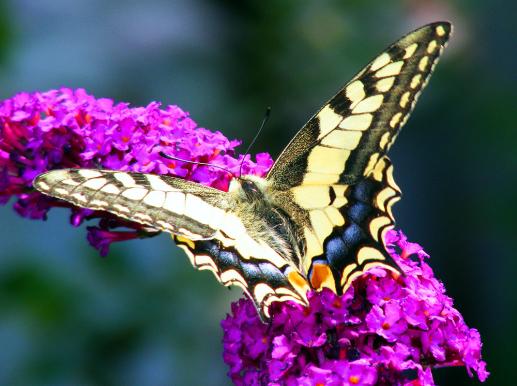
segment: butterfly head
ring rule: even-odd
[[[231,180],[229,188],[229,192],[236,192],[243,200],[250,201],[257,201],[263,199],[265,194],[266,180],[262,178],[255,176],[251,175],[247,175]]]

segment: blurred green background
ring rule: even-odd
[[[424,23],[446,18],[455,24],[455,34],[426,91],[392,151],[397,180],[405,195],[396,208],[398,224],[412,240],[421,243],[432,256],[431,263],[469,325],[480,330],[484,343],[484,356],[492,373],[487,385],[511,385],[514,381],[517,337],[516,270],[517,126],[517,54],[516,3],[510,0],[480,1],[301,1],[117,0],[13,0],[0,2],[0,99],[21,91],[44,90],[61,86],[83,87],[96,96],[145,105],[152,100],[181,105],[200,125],[248,143],[255,133],[267,106],[272,106],[272,115],[253,152],[268,151],[275,157],[299,127],[358,70],[395,39]],[[107,259],[101,259],[85,240],[85,231],[70,228],[66,211],[53,210],[46,223],[21,219],[7,206],[0,209],[0,385],[226,385],[219,323],[241,291],[221,288],[209,272],[196,273],[167,236],[115,245]],[[461,368],[435,370],[435,378],[440,385],[476,385]]]

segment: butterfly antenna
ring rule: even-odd
[[[268,106],[265,113],[261,124],[258,131],[252,140],[244,153],[244,154],[239,170],[239,178],[242,174],[242,168],[248,154],[250,150],[256,141],[265,125],[267,122],[270,116],[271,111],[271,107],[269,106]]]
[[[208,166],[220,169],[230,174],[234,179],[235,175],[229,170],[221,166],[209,163],[202,162],[198,161],[193,161],[174,156],[169,155],[165,153],[161,150],[158,154],[162,157],[167,159],[180,161],[183,162],[191,164]]]

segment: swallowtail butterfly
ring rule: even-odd
[[[386,154],[410,114],[421,91],[425,86],[452,30],[448,22],[437,22],[419,28],[394,43],[365,67],[311,118],[286,147],[266,177],[244,176],[232,180],[228,193],[174,177],[106,170],[67,169],[51,171],[38,176],[34,183],[35,188],[48,195],[62,199],[81,207],[107,211],[119,216],[172,234],[175,241],[187,254],[195,268],[211,270],[223,285],[239,285],[254,302],[262,319],[269,319],[269,307],[272,302],[290,300],[307,305],[306,290],[327,287],[339,294],[347,290],[354,279],[372,267],[381,267],[397,272],[398,268],[386,251],[383,236],[395,225],[391,207],[400,197],[400,191],[393,179],[393,167]]]

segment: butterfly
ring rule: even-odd
[[[262,320],[270,319],[270,305],[276,301],[291,301],[307,305],[307,291],[328,288],[338,294],[344,293],[356,278],[375,266],[396,272],[400,270],[385,249],[384,234],[394,227],[393,204],[400,199],[401,193],[393,178],[393,165],[386,154],[407,120],[439,57],[449,38],[452,27],[448,22],[436,22],[422,27],[406,35],[389,47],[366,66],[310,119],[285,148],[265,178],[247,175],[232,179],[227,192],[171,176],[108,170],[78,169],[53,170],[38,176],[34,182],[35,188],[44,194],[65,200],[79,207],[108,211],[118,216],[172,234],[177,245],[184,250],[195,267],[212,271],[222,284],[240,286],[253,301]]]

